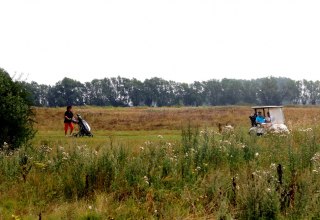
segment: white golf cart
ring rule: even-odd
[[[249,130],[249,134],[256,135],[260,136],[261,135],[268,133],[289,133],[289,131],[286,125],[285,124],[285,120],[284,115],[282,110],[283,106],[254,106],[251,108],[255,111],[254,112],[253,114],[249,116],[251,122],[251,126],[252,126]]]

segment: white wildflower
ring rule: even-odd
[[[69,154],[66,152],[62,152],[63,158],[61,159],[66,160],[70,159],[69,158]]]
[[[149,180],[147,176],[144,176],[143,178],[145,182],[145,183],[149,185]]]
[[[2,149],[6,149],[5,150],[9,148],[9,144],[6,142],[4,142],[2,147],[4,148]]]
[[[274,170],[276,169],[276,164],[275,163],[271,163],[270,167],[273,171]]]

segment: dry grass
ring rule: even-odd
[[[123,131],[146,130],[180,130],[182,126],[190,122],[195,125],[199,125],[202,127],[217,127],[218,123],[225,124],[230,124],[234,126],[250,126],[248,117],[252,111],[250,107],[244,106],[228,106],[226,107],[202,107],[194,108],[190,107],[182,108],[153,108],[141,107],[137,108],[81,107],[74,107],[72,112],[81,114],[85,120],[89,122],[93,130],[108,131]],[[285,107],[284,111],[288,125],[292,127],[301,126],[309,126],[317,124],[320,118],[320,108],[316,107]],[[37,125],[36,128],[40,131],[59,131],[63,129],[63,120],[64,108],[35,108]]]

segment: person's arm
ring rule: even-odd
[[[66,119],[71,121],[72,119],[73,118],[69,118],[67,115],[67,113],[65,113],[65,117]]]
[[[69,118],[66,116],[64,117],[68,120],[71,120],[71,118]]]

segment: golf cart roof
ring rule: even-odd
[[[252,109],[263,109],[276,108],[281,108],[284,106],[253,106]]]

